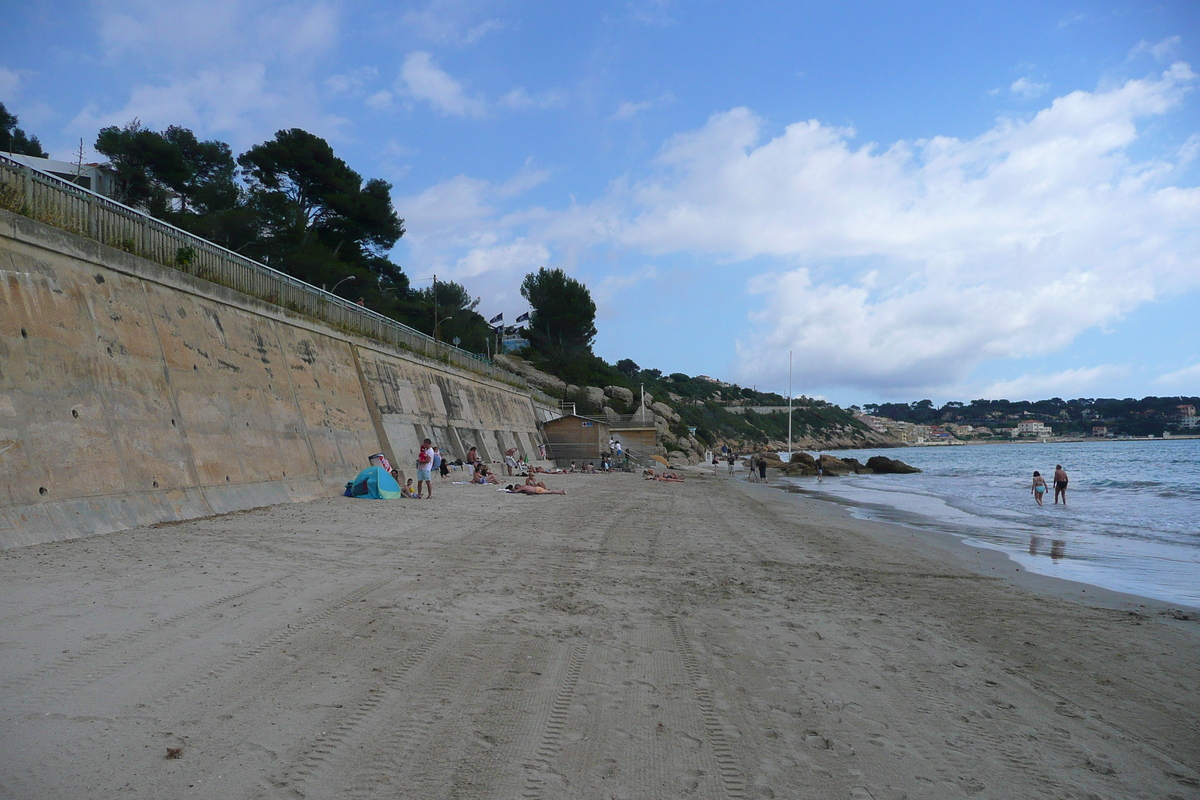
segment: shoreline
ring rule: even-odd
[[[848,525],[859,524],[863,533],[881,540],[918,550],[933,546],[948,557],[982,575],[997,575],[1017,587],[1047,597],[1068,600],[1115,610],[1149,610],[1171,618],[1176,612],[1200,620],[1200,605],[1168,601],[1137,594],[1109,589],[1098,585],[1028,570],[1004,550],[971,543],[971,533],[951,533],[883,519],[863,519],[854,515],[850,508],[866,508],[864,505],[829,494],[783,483],[784,476],[776,476],[777,482],[764,486],[742,480],[740,484],[746,487],[770,488],[785,494],[804,497],[824,507],[823,513]]]

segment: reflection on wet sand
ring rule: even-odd
[[[1057,539],[1051,542],[1049,553],[1050,558],[1056,562],[1065,557],[1065,540]],[[1029,555],[1036,556],[1040,554],[1042,543],[1041,537],[1035,534],[1030,536],[1029,547]]]

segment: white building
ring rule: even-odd
[[[1016,431],[1016,436],[1048,436],[1052,434],[1052,428],[1037,420],[1026,420],[1018,423]]]

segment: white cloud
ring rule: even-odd
[[[378,70],[373,67],[360,67],[345,73],[341,73],[329,76],[323,82],[326,89],[333,94],[341,96],[361,96],[371,84],[378,80],[379,76]]]
[[[640,269],[630,273],[618,275],[608,275],[591,290],[594,300],[602,310],[615,302],[616,296],[625,291],[658,278],[658,272],[656,266],[652,264],[647,264]]]
[[[394,105],[392,95],[389,91],[381,90],[372,94],[366,98],[365,103],[368,107],[377,110],[385,110],[390,108]]]
[[[1181,36],[1175,35],[1153,43],[1142,39],[1130,52],[1129,60],[1132,60],[1144,54],[1148,54],[1161,63],[1168,62],[1173,58],[1181,43]]]
[[[517,88],[500,97],[497,103],[500,107],[518,110],[532,108],[545,109],[560,106],[564,99],[563,95],[556,91],[545,92],[533,97],[522,87]]]
[[[1038,97],[1042,95],[1050,88],[1048,84],[1036,82],[1026,77],[1022,77],[1011,84],[1010,91],[1015,94],[1027,99]]]
[[[1178,104],[1195,74],[1179,63],[1156,78],[1132,81],[1104,92],[1071,92],[1026,121],[1003,120],[973,140],[945,138],[853,147],[854,132],[810,121],[792,124],[776,137],[763,140],[763,122],[744,108],[716,115],[702,129],[677,136],[664,145],[655,174],[617,193],[624,208],[614,221],[611,206],[563,214],[577,235],[590,227],[594,242],[609,236],[621,244],[657,254],[690,252],[728,261],[767,257],[795,266],[758,282],[766,298],[755,320],[763,331],[753,346],[739,350],[744,383],[777,383],[786,351],[795,349],[813,387],[837,384],[896,388],[956,384],[985,360],[1033,355],[1063,347],[1088,327],[1105,325],[1160,295],[1200,285],[1200,190],[1166,184],[1176,164],[1131,162],[1125,151],[1138,139],[1137,118],[1163,114]]]
[[[620,120],[629,119],[635,116],[641,111],[649,109],[654,106],[651,101],[643,101],[638,103],[626,102],[622,102],[610,120]]]
[[[1010,380],[995,382],[970,395],[1014,400],[1029,399],[1041,399],[1051,397],[1078,397],[1090,395],[1093,390],[1115,380],[1129,376],[1129,368],[1112,365],[1102,365],[1097,367],[1070,369],[1047,375],[1026,375]]]
[[[664,92],[655,100],[646,100],[638,103],[628,102],[622,102],[615,113],[610,117],[610,121],[618,121],[632,118],[641,112],[657,106],[677,101],[675,95],[669,92]]]
[[[424,9],[406,12],[402,18],[402,24],[424,38],[441,44],[472,45],[491,32],[502,30],[505,26],[500,20],[489,18],[481,19],[482,11],[486,4],[473,0],[433,0]]]
[[[22,82],[20,73],[14,70],[10,70],[0,66],[0,97],[11,102],[15,98],[19,97]]]
[[[550,257],[549,249],[542,243],[531,242],[519,237],[515,242],[499,245],[473,248],[456,263],[450,274],[453,279],[471,278],[488,273],[493,280],[500,276],[521,277],[546,264]]]
[[[448,74],[433,63],[432,56],[426,52],[417,51],[409,54],[406,58],[396,85],[397,90],[419,100],[427,102],[440,112],[446,115],[468,117],[484,117],[487,111],[485,102],[479,98],[467,96],[461,85]]]
[[[313,76],[340,38],[340,18],[336,6],[329,2],[306,0],[248,3],[241,0],[212,0],[203,4],[178,0],[99,0],[97,22],[105,59],[136,75],[153,75],[153,82],[135,83],[123,108],[89,106],[78,113],[71,127],[82,133],[94,134],[96,126],[127,123],[136,117],[149,126],[185,125],[203,136],[221,135],[237,149],[262,140],[269,132],[285,126],[303,126],[320,135],[336,135],[345,122],[320,110],[321,84]],[[361,71],[325,79],[326,91],[352,90],[369,76]]]
[[[638,23],[650,27],[668,27],[674,25],[675,21],[670,12],[673,3],[669,0],[631,0],[628,5],[630,19]]]
[[[191,77],[174,80],[164,85],[135,87],[126,105],[117,111],[102,111],[92,106],[80,113],[71,124],[72,129],[89,132],[108,125],[123,125],[136,118],[149,127],[160,128],[173,124],[191,128],[204,135],[217,135],[229,138],[236,149],[247,146],[263,138],[263,131],[275,130],[284,119],[290,125],[299,125],[319,134],[334,132],[342,125],[338,119],[321,114],[312,95],[285,85],[271,86],[265,65],[258,63],[243,63],[224,69],[203,70]]]
[[[1179,392],[1186,395],[1200,394],[1200,362],[1160,376],[1154,380],[1155,385],[1159,385]]]
[[[209,0],[200,4],[183,0],[100,0],[98,22],[101,41],[108,60],[127,62],[132,57],[146,58],[159,71],[167,64],[174,72],[224,65],[249,58],[257,62],[287,64],[291,69],[304,68],[328,52],[340,37],[340,19],[335,5],[321,0],[304,0],[249,3],[239,0]]]

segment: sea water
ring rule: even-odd
[[[1023,443],[868,450],[829,451],[832,455],[865,461],[873,454],[896,458],[922,469],[920,474],[827,476],[819,483],[815,477],[789,479],[798,486],[848,501],[855,515],[954,533],[974,545],[1000,550],[1030,571],[1169,602],[1200,607],[1200,440],[1167,439],[1064,443]],[[1062,464],[1070,476],[1066,505],[1054,505],[1053,478],[1056,464]],[[1031,494],[1032,471],[1039,470],[1050,487],[1040,508]]]

